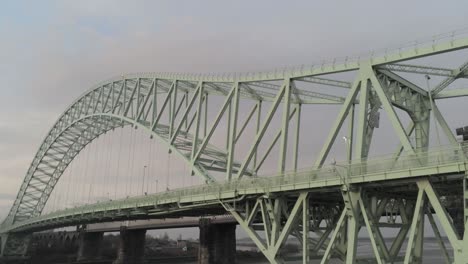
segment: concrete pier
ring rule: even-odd
[[[79,239],[79,245],[77,257],[77,262],[84,261],[98,260],[101,256],[102,245],[103,237],[103,232],[95,232],[91,233],[81,232]]]
[[[13,258],[17,257],[21,258],[27,256],[30,245],[32,234],[28,233],[14,233],[10,234],[0,234],[0,258],[9,257],[13,257]],[[0,259],[0,264],[3,261]]]
[[[143,230],[127,230],[126,228],[122,228],[120,232],[120,241],[119,246],[117,252],[117,257],[113,264],[139,264],[143,263],[144,252],[145,246],[146,230],[142,229]]]
[[[200,234],[199,241],[200,239],[198,264],[232,264],[236,263],[236,237],[235,232],[236,228],[236,224],[212,224],[209,219],[200,219]]]

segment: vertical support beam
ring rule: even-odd
[[[158,108],[157,110],[158,102],[157,104],[158,96],[158,79],[155,78],[154,81],[154,91],[153,95],[152,114],[152,119],[150,120],[156,120],[157,114]]]
[[[178,81],[176,80],[174,80],[174,85],[173,92],[171,98],[169,102],[169,138],[171,138],[173,134],[174,127],[174,123],[176,118],[177,98],[178,85]]]
[[[260,204],[263,226],[265,234],[266,245],[268,246],[272,244],[271,239],[271,232],[272,228],[271,227],[270,218],[268,214],[268,211],[266,201],[267,200],[263,199],[262,200]]]
[[[358,235],[360,228],[360,223],[361,211],[359,206],[359,202],[361,194],[361,190],[343,189],[342,192],[346,213],[347,211],[346,224],[347,237],[346,241],[347,243],[346,258],[346,262],[351,264],[356,263],[356,255],[358,239]]]
[[[232,108],[232,104],[229,104],[228,107],[228,115],[226,135],[226,149],[230,148],[229,147],[229,137],[231,129],[231,122]]]
[[[111,87],[110,94],[111,92],[111,108],[109,112],[113,113],[113,112],[115,108],[115,82],[116,81],[112,82]]]
[[[463,205],[464,225],[464,230],[462,239],[468,239],[468,234],[464,234],[468,232],[468,189],[468,171],[465,171],[465,175],[463,179]]]
[[[295,136],[294,141],[295,141],[293,157],[293,164],[294,170],[296,173],[298,166],[298,161],[300,134],[300,130],[301,114],[301,110],[302,106],[300,103],[296,105],[296,121]]]
[[[123,114],[125,110],[126,103],[127,97],[126,99],[127,91],[127,79],[125,79],[123,80],[122,91],[122,101],[121,105],[119,109],[119,114]],[[88,112],[88,108],[86,111],[86,115]]]
[[[234,106],[233,107],[233,112],[229,112],[232,116],[230,119],[231,122],[230,129],[228,136],[228,152],[227,169],[227,173],[226,177],[229,182],[232,178],[232,172],[234,159],[235,149],[235,144],[237,132],[238,109],[239,107],[240,87],[238,82],[237,81],[234,85],[234,91],[233,100],[232,100],[230,105]]]
[[[368,116],[369,94],[369,81],[366,77],[366,79],[362,80],[361,84],[359,104],[358,121],[357,133],[356,142],[356,147],[355,151],[356,151],[355,157],[358,159],[362,159],[367,157],[367,145],[366,147],[367,142],[366,138],[367,134],[368,122]]]
[[[288,138],[289,122],[289,118],[291,99],[291,88],[290,79],[288,78],[284,80],[285,90],[283,104],[282,122],[280,148],[278,167],[278,173],[284,173],[286,166],[287,146]]]
[[[198,100],[198,105],[196,114],[196,118],[195,131],[192,146],[192,160],[198,149],[199,136],[200,128],[201,114],[203,102],[203,97],[204,91],[203,86],[204,86],[202,82],[199,83]]]
[[[203,106],[205,106],[204,111],[204,128],[203,137],[205,137],[207,133],[208,114],[208,93],[206,93],[205,96],[205,102],[204,100],[205,105]]]
[[[348,115],[349,125],[348,135],[347,150],[347,157],[348,163],[352,163],[351,162],[353,158],[352,153],[353,153],[354,135],[354,120],[355,104],[352,104],[350,111]]]
[[[272,209],[270,206],[268,210],[270,214],[271,224],[271,230],[270,247],[274,247],[275,246],[277,241],[280,234],[281,226],[281,209],[282,203],[281,198],[277,198],[272,201],[272,203],[267,203],[267,207],[272,205]]]
[[[260,99],[257,103],[258,107],[257,113],[256,128],[256,132],[254,133],[258,134],[260,128],[260,124],[262,111],[262,102]],[[258,150],[259,149],[255,149],[255,151],[253,159],[253,169],[254,171],[257,166]]]
[[[199,251],[198,264],[236,264],[236,238],[235,234],[236,226],[235,224],[212,224],[209,219],[202,218],[200,221],[200,242]]]
[[[140,108],[141,102],[140,98],[141,92],[141,81],[139,77],[138,79],[136,95],[136,111],[134,111],[135,117],[136,120],[137,118],[137,116]]]
[[[425,98],[421,98],[423,97],[419,95],[413,103],[415,109],[412,116],[413,121],[415,125],[415,145],[417,152],[426,152],[429,145],[430,115],[430,109],[427,109],[424,102]],[[432,98],[429,98],[429,101],[432,102]]]
[[[189,108],[188,107],[188,102],[189,104],[188,98],[189,98],[188,96],[189,94],[187,90],[185,93],[185,99],[186,97],[185,104],[185,109]],[[186,118],[185,121],[185,131],[188,132],[188,118]]]
[[[309,197],[308,197],[303,201],[302,216],[302,246],[303,264],[308,264],[310,261],[310,251],[309,246],[310,248],[309,237],[310,214],[309,207]]]

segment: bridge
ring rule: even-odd
[[[468,77],[468,62],[452,67],[431,66],[430,58],[440,63],[440,55],[461,54],[468,49],[468,39],[462,36],[466,31],[435,36],[426,42],[418,42],[392,50],[323,63],[319,65],[294,67],[270,72],[227,74],[144,73],[124,75],[103,82],[87,91],[69,106],[49,131],[32,161],[9,214],[0,226],[1,242],[1,255],[4,259],[26,256],[32,233],[59,228],[134,220],[200,217],[201,263],[233,263],[232,249],[235,232],[225,224],[221,229],[206,219],[227,213],[252,240],[270,263],[284,263],[282,249],[288,239],[297,239],[301,245],[303,264],[315,259],[326,264],[333,258],[349,263],[368,261],[379,263],[422,263],[424,259],[424,237],[429,227],[437,240],[446,263],[465,263],[468,258],[468,239],[465,235],[468,212],[466,204],[468,145],[462,141],[468,139],[468,127],[457,129],[455,134],[438,105],[443,101],[468,95],[468,88],[452,87]],[[108,166],[112,151],[99,161],[104,170],[92,175],[87,199],[82,197],[79,204],[69,204],[56,196],[54,203],[63,203],[59,208],[50,207],[54,193],[65,180],[73,163],[84,153],[93,154],[92,143],[107,135],[128,128],[139,130],[189,167],[187,173],[180,175],[183,179],[197,177],[201,183],[163,191],[149,191],[146,170],[155,160],[149,155],[149,162],[143,169],[141,192],[113,198],[90,200],[95,179],[103,179],[106,190],[119,188],[110,186]],[[396,141],[385,146],[386,155],[378,156],[373,153],[378,127],[394,134]],[[312,116],[327,117],[335,115],[328,134],[318,148],[309,142],[327,121],[311,123]],[[122,247],[142,247],[145,232],[122,229]],[[357,249],[361,230],[367,232],[374,256],[361,256]],[[94,247],[99,240],[85,234],[81,251]],[[395,236],[389,246],[384,240],[389,229]],[[334,161],[332,152],[343,154],[344,163]],[[229,238],[213,243],[210,235]],[[120,263],[130,251],[122,248]],[[428,84],[431,78],[438,83],[432,87]],[[127,188],[129,181],[121,181],[121,185]],[[420,79],[427,80],[427,85],[420,84]],[[455,100],[453,104],[461,104],[465,101]],[[316,161],[309,159],[314,152]],[[273,163],[276,168],[268,173]]]

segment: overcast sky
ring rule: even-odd
[[[92,85],[121,73],[158,71],[173,72],[234,72],[271,69],[288,65],[312,64],[330,58],[356,54],[399,44],[468,26],[468,1],[452,1],[448,4],[438,1],[205,1],[4,1],[0,10],[0,76],[1,80],[0,117],[0,216],[4,214],[15,195],[37,148],[50,127],[66,107]]]

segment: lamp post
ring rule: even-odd
[[[141,192],[143,196],[144,192],[145,178],[145,177],[147,165],[144,165],[143,170],[143,175],[142,188]]]

